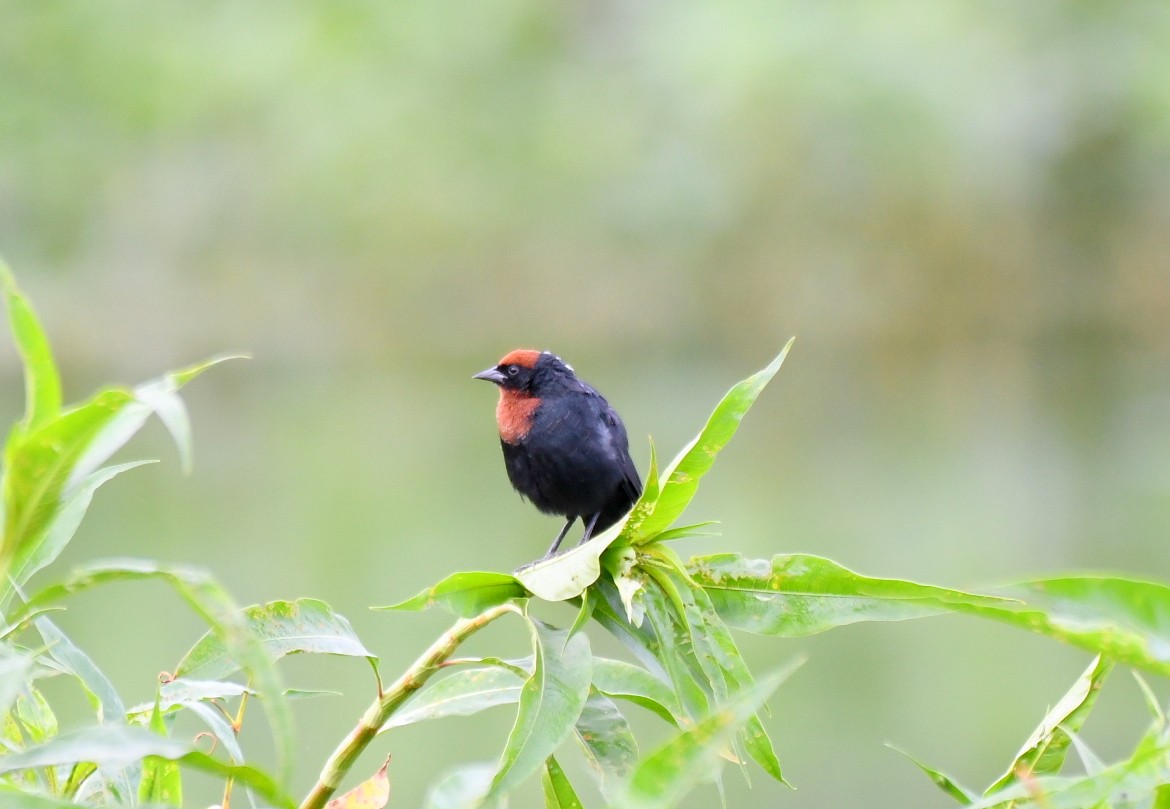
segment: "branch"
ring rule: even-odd
[[[510,602],[487,610],[474,618],[459,620],[446,632],[370,705],[358,724],[340,744],[325,764],[316,784],[301,804],[300,809],[323,809],[357,759],[377,734],[380,729],[402,703],[425,684],[429,679],[468,637],[507,612],[521,614],[519,608]]]

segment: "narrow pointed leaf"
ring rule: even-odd
[[[126,713],[124,704],[111,682],[87,654],[79,648],[45,615],[35,619],[34,623],[47,647],[49,655],[81,684],[97,714],[100,723],[123,723]]]
[[[546,809],[583,809],[583,805],[554,756],[550,756],[546,761],[544,770],[542,774],[542,785]]]
[[[595,601],[596,597],[591,589],[587,588],[580,595],[581,602],[578,609],[578,613],[569,629],[569,639],[583,629],[588,623],[592,616],[596,603]]]
[[[696,785],[709,781],[718,775],[724,752],[745,723],[762,708],[766,700],[791,672],[794,665],[765,676],[750,689],[737,695],[697,723],[694,727],[680,733],[640,763],[623,792],[614,803],[614,809],[667,809],[676,805]]]
[[[93,473],[69,496],[65,499],[46,527],[43,533],[19,549],[11,568],[10,574],[17,584],[22,586],[37,572],[53,562],[57,558],[74,535],[91,502],[96,489],[123,472],[154,462],[150,461],[135,461],[103,468]]]
[[[530,621],[534,655],[534,672],[523,686],[517,718],[502,755],[500,764],[485,800],[487,807],[492,805],[541,768],[546,760],[572,732],[586,702],[591,676],[591,657],[587,636],[579,634],[566,642],[567,631],[552,629],[537,621]]]
[[[1098,655],[1065,695],[1047,714],[1018,754],[1006,773],[985,792],[991,794],[1022,778],[1060,773],[1071,741],[1069,732],[1079,732],[1094,704],[1105,679],[1113,668],[1114,664]]]
[[[974,793],[961,785],[951,777],[926,765],[905,751],[891,745],[886,745],[902,755],[918,767],[939,789],[962,805],[969,806],[979,797]]]
[[[17,287],[11,272],[6,263],[0,258],[0,283],[3,287],[10,326],[24,367],[26,403],[23,425],[25,429],[34,429],[43,423],[57,417],[61,408],[61,386],[58,373],[47,338],[32,307]]]
[[[717,455],[735,434],[743,417],[754,403],[759,394],[780,368],[793,343],[790,339],[779,355],[765,368],[734,386],[717,405],[700,434],[688,445],[662,473],[663,482],[652,512],[638,525],[638,536],[632,539],[635,545],[650,541],[659,533],[668,529],[687,507],[697,490],[699,480],[709,471]]]
[[[789,637],[808,635],[859,621],[893,621],[939,614],[963,604],[998,605],[1008,601],[899,580],[865,577],[824,558],[800,554],[775,556],[770,560],[749,559],[737,554],[719,554],[690,559],[687,572],[701,586],[724,621],[732,627],[759,634]]]
[[[435,585],[404,601],[394,605],[373,608],[379,610],[417,611],[436,605],[461,617],[471,618],[490,608],[514,599],[525,598],[528,594],[524,587],[514,576],[491,572],[460,572],[447,577]]]

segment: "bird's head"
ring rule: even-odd
[[[504,391],[510,391],[521,394],[538,395],[553,388],[559,383],[575,381],[575,376],[572,368],[551,352],[526,349],[519,349],[508,353],[494,366],[474,375],[473,378],[486,380],[494,383]]]

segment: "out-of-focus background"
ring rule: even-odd
[[[510,570],[542,552],[560,524],[520,502],[507,485],[493,430],[494,390],[468,377],[516,346],[555,349],[609,397],[625,418],[639,466],[647,464],[649,434],[666,457],[690,439],[726,387],[765,364],[794,333],[796,349],[705,483],[688,517],[721,520],[722,538],[691,540],[680,551],[815,552],[865,572],[964,587],[1076,569],[1170,579],[1170,11],[1163,2],[627,3],[391,3],[351,1],[326,4],[5,4],[0,32],[0,247],[43,317],[74,400],[107,381],[134,382],[221,351],[251,351],[255,359],[215,369],[188,389],[197,445],[195,473],[185,478],[161,428],[151,429],[130,454],[164,459],[107,486],[63,565],[107,555],[156,557],[208,566],[243,603],[311,595],[334,604],[395,673],[447,624],[446,616],[371,613],[458,569]],[[727,798],[733,807],[935,807],[948,803],[887,741],[979,787],[992,781],[1088,658],[1046,639],[963,618],[905,624],[856,626],[801,641],[742,639],[757,671],[806,652],[811,659],[774,698],[770,725],[794,793],[755,775],[751,792],[730,771]],[[61,621],[134,702],[151,698],[155,673],[172,667],[202,628],[166,588],[128,585],[77,598]],[[359,768],[393,752],[394,806],[419,806],[426,785],[450,764],[498,752],[510,722],[504,712],[394,733]],[[303,789],[372,696],[361,662],[288,660],[291,685],[342,689],[346,695],[299,704],[297,787]],[[1147,720],[1136,686],[1122,673],[1109,686],[1085,735],[1104,758],[1123,753]],[[22,399],[15,352],[0,350],[0,417],[17,419]],[[477,641],[479,650],[520,652],[520,628],[499,625]],[[246,744],[266,749],[259,714]],[[686,805],[709,808],[718,798],[707,788]]]

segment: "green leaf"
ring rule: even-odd
[[[5,601],[10,597],[9,568],[15,559],[31,557],[42,540],[44,532],[93,472],[134,435],[157,408],[176,439],[185,465],[190,461],[189,435],[181,405],[174,394],[182,384],[220,360],[215,359],[148,383],[132,391],[113,387],[62,413],[43,418],[13,432],[6,447],[2,497],[4,506],[4,536],[0,551],[0,590]]]
[[[733,697],[727,704],[716,709],[693,727],[680,733],[640,763],[622,794],[613,803],[614,809],[667,809],[676,805],[694,786],[711,780],[718,775],[724,753],[744,724],[762,708],[766,700],[796,666],[791,664],[785,668],[767,675],[755,686]]]
[[[40,691],[30,682],[17,697],[15,703],[10,709],[4,719],[3,737],[9,744],[10,749],[16,749],[42,743],[58,734],[57,720],[48,702]]]
[[[34,609],[42,604],[54,602],[70,594],[109,582],[158,579],[170,584],[210,627],[227,651],[227,656],[238,663],[250,676],[252,686],[260,696],[272,728],[281,767],[282,782],[287,780],[291,767],[292,721],[281,683],[272,661],[261,642],[252,631],[245,616],[222,587],[206,572],[196,568],[140,560],[120,559],[99,561],[80,567],[63,583],[47,588],[30,600],[25,610]]]
[[[19,549],[10,569],[10,574],[18,586],[23,586],[34,574],[53,562],[73,537],[92,500],[95,490],[124,471],[155,462],[151,461],[134,461],[103,468],[93,473],[69,496],[64,500],[41,534],[31,540]]]
[[[432,682],[389,718],[379,732],[424,721],[452,716],[467,716],[495,706],[519,702],[525,679],[508,669],[493,666],[460,669],[447,676]]]
[[[280,600],[247,607],[242,611],[249,630],[273,660],[291,654],[304,653],[329,654],[370,658],[375,657],[359,640],[348,621],[324,602],[316,599],[302,598],[291,602]],[[213,630],[204,635],[186,654],[176,668],[176,676],[215,680],[223,678],[239,670],[240,664],[233,659],[221,638]]]
[[[646,520],[653,512],[661,491],[655,444],[651,438],[649,468],[644,483],[642,492],[627,518],[623,522],[623,538],[616,546],[628,545],[630,539],[639,537],[643,535],[642,526]]]
[[[126,711],[124,704],[111,682],[89,657],[78,647],[47,617],[42,615],[33,621],[46,645],[48,655],[81,684],[97,714],[98,720],[104,723],[124,723]]]
[[[645,669],[626,662],[608,658],[594,657],[593,662],[593,686],[600,692],[612,698],[628,701],[654,713],[671,724],[678,725],[683,713],[674,692],[668,685]]]
[[[0,785],[0,803],[7,809],[90,809],[77,803],[24,792],[15,786]]]
[[[1063,766],[1070,742],[1070,732],[1079,732],[1089,714],[1106,677],[1112,671],[1114,664],[1098,655],[1059,702],[1049,711],[1018,754],[1006,773],[987,790],[986,795],[998,791],[1017,781],[1039,775],[1057,774]]]
[[[545,763],[545,768],[542,774],[542,784],[546,809],[583,809],[583,805],[573,789],[555,757],[549,756]]]
[[[25,430],[35,429],[45,422],[56,418],[60,411],[62,401],[60,380],[48,341],[32,307],[17,287],[12,274],[6,263],[0,258],[0,283],[3,287],[11,329],[24,366],[26,402],[25,415],[22,424]]]
[[[976,604],[958,606],[962,612],[996,619],[1030,631],[1037,632],[1134,666],[1170,676],[1170,586],[1158,583],[1108,576],[1084,576],[1040,579],[1021,583],[1006,589],[1003,594],[1018,599],[1019,603],[1005,602],[1004,606]]]
[[[655,542],[659,543],[697,536],[717,536],[718,532],[705,532],[699,529],[712,525],[717,525],[719,521],[705,521],[703,522],[673,528],[659,533],[655,538]]]
[[[71,473],[66,488],[72,488],[96,469],[138,432],[151,414],[158,415],[175,442],[184,471],[190,471],[192,454],[190,428],[185,408],[177,395],[177,391],[209,368],[229,360],[246,358],[245,355],[225,355],[212,358],[180,370],[170,372],[157,379],[141,384],[128,393],[119,389],[105,392],[121,394],[125,399],[87,445]]]
[[[33,666],[34,660],[33,656],[25,654],[6,646],[0,646],[0,715],[6,715],[14,705],[24,689]]]
[[[612,799],[632,772],[638,758],[638,749],[636,741],[627,721],[618,708],[609,698],[598,692],[593,692],[589,697],[575,726],[575,734],[587,760],[593,768],[603,795],[608,799]]]
[[[158,756],[198,770],[233,779],[281,807],[291,809],[296,805],[268,776],[252,767],[226,764],[202,753],[193,751],[186,742],[161,737],[145,729],[122,725],[101,725],[87,727],[58,736],[44,744],[10,755],[0,757],[0,772],[12,772],[26,769],[70,765],[80,762],[92,762],[104,767],[117,768],[132,765],[150,756]]]
[[[947,775],[926,765],[912,756],[907,752],[887,743],[887,746],[904,756],[919,768],[939,789],[962,805],[969,806],[977,799],[977,795],[964,787]]]
[[[970,804],[968,809],[1072,809],[1097,809],[1101,807],[1131,807],[1150,806],[1158,796],[1158,792],[1166,783],[1165,760],[1168,750],[1163,746],[1149,746],[1129,759],[1104,769],[1098,773],[1080,777],[1040,776],[1016,783]]]
[[[141,778],[139,786],[138,799],[141,804],[155,802],[178,807],[182,807],[181,773],[175,761],[148,755],[143,761]],[[168,735],[159,701],[157,697],[151,717],[150,726],[153,732],[164,738]]]
[[[566,642],[567,631],[551,629],[539,621],[529,620],[534,656],[534,670],[522,689],[517,717],[501,758],[500,764],[485,799],[485,805],[492,806],[541,768],[546,760],[572,732],[588,697],[591,674],[591,657],[587,636],[579,634]]]
[[[587,588],[581,593],[580,600],[581,601],[576,618],[570,628],[568,637],[570,638],[582,630],[587,625],[593,614],[596,605],[595,601],[596,597],[591,590]]]
[[[558,555],[521,568],[515,572],[515,579],[534,595],[547,601],[564,601],[577,597],[600,577],[601,557],[609,547],[622,533],[626,520],[619,521],[585,543]]]
[[[737,554],[719,554],[690,559],[687,572],[701,586],[724,621],[732,627],[759,634],[786,637],[805,636],[859,621],[893,621],[939,614],[963,605],[996,606],[1010,601],[897,580],[865,577],[824,558],[799,554],[774,556],[772,560],[749,559]]]
[[[526,598],[528,593],[523,586],[514,576],[491,572],[459,572],[449,576],[430,588],[424,590],[417,595],[398,604],[372,608],[379,610],[395,610],[418,611],[437,605],[460,617],[471,618],[490,608],[514,599]]]
[[[681,562],[670,553],[670,576],[676,583],[683,605],[694,650],[708,677],[717,696],[722,700],[726,698],[724,689],[716,685],[721,678],[733,691],[744,690],[753,684],[753,678],[729,630],[720,617],[705,590],[695,585],[682,570]],[[768,774],[781,783],[788,785],[770,739],[760,719],[754,716],[746,724],[739,737],[750,757]],[[656,553],[665,553],[665,549],[657,548]]]
[[[461,766],[449,771],[429,790],[424,805],[424,809],[479,809],[491,784],[495,768],[492,763],[480,762]],[[496,806],[506,807],[506,802],[501,800]]]
[[[691,642],[678,611],[671,609],[666,595],[657,585],[645,588],[643,602],[646,607],[646,616],[657,640],[652,648],[657,660],[668,676],[672,687],[687,717],[693,720],[705,715],[712,708],[710,686],[695,655]]]
[[[646,623],[633,624],[626,619],[620,595],[614,582],[608,578],[602,578],[593,589],[598,596],[593,616],[595,621],[626,646],[642,664],[652,671],[665,673],[657,658],[657,639],[652,628]]]
[[[0,579],[6,583],[1,589],[6,595],[11,588],[8,583],[8,572],[13,559],[28,556],[62,505],[72,494],[72,489],[101,463],[96,464],[84,474],[79,474],[81,457],[120,410],[132,402],[132,393],[124,390],[106,390],[87,402],[29,430],[14,430],[5,449],[5,472],[3,480],[3,495],[5,523],[0,569]]]
[[[742,419],[763,389],[780,368],[793,343],[794,337],[766,368],[737,384],[727,393],[716,407],[702,431],[675,459],[662,473],[664,481],[652,511],[637,528],[637,535],[630,540],[636,545],[652,541],[656,535],[668,529],[688,506],[697,489],[699,481],[710,469],[718,453],[733,437]]]

